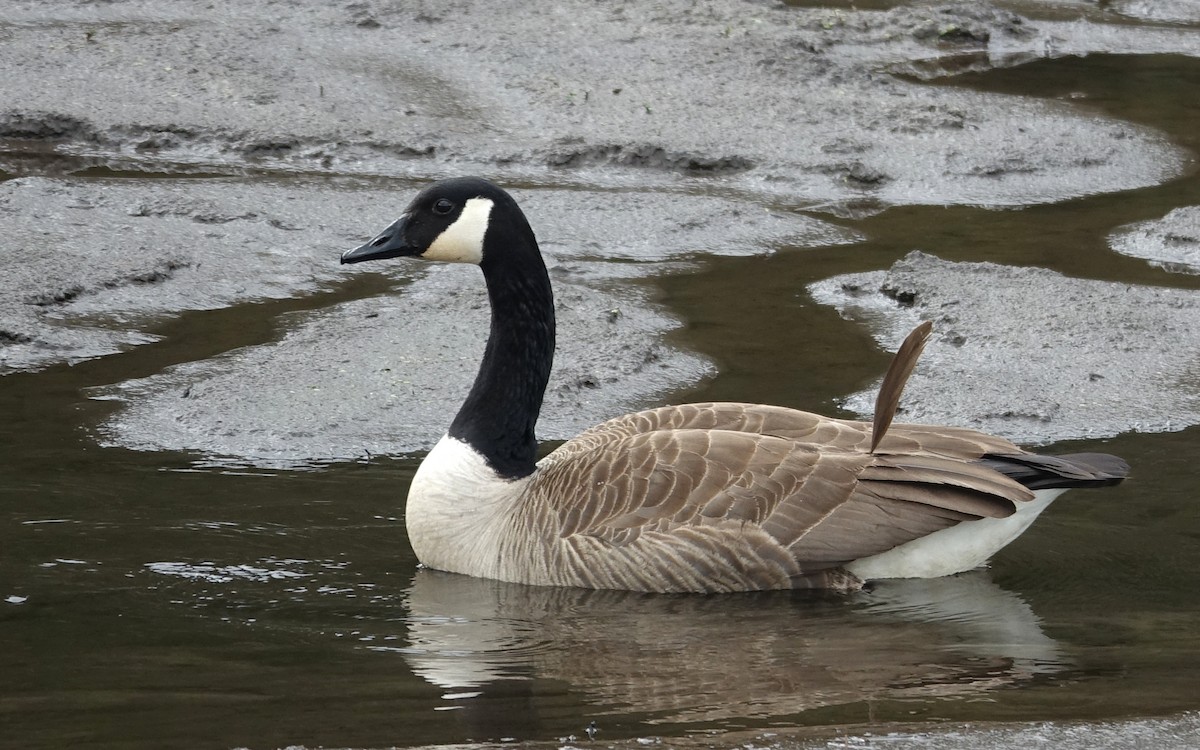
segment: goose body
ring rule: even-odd
[[[534,234],[512,196],[484,179],[462,178],[436,182],[419,193],[398,221],[368,243],[342,255],[343,263],[407,256],[480,265],[492,308],[491,330],[478,376],[447,433],[424,459],[411,483],[405,514],[409,538],[418,559],[429,568],[528,584],[661,592],[706,592],[798,588],[854,589],[871,579],[944,576],[977,567],[1018,536],[1057,495],[1069,488],[1117,484],[1127,475],[1127,464],[1109,454],[1043,456],[1027,452],[1006,440],[964,428],[889,424],[899,393],[929,330],[926,324],[907,353],[902,350],[885,380],[874,424],[836,419],[776,406],[736,403],[686,404],[631,413],[594,426],[537,462],[534,429],[554,354],[554,307],[550,283]]]

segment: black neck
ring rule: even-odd
[[[535,427],[551,368],[555,344],[555,318],[553,296],[548,276],[535,239],[523,216],[512,226],[488,226],[488,243],[507,243],[490,254],[485,248],[483,268],[491,306],[491,329],[481,366],[469,395],[450,426],[449,435],[466,442],[480,452],[499,475],[514,479],[534,472],[537,446]]]

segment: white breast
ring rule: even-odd
[[[480,577],[498,578],[499,552],[505,534],[510,533],[508,521],[515,503],[523,491],[528,479],[509,480],[499,477],[488,465],[484,457],[467,444],[447,435],[438,442],[419,467],[412,481],[406,506],[405,519],[410,542],[419,560],[428,567]]]

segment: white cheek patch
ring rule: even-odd
[[[458,218],[440,234],[435,239],[421,256],[425,259],[452,262],[480,263],[482,259],[484,238],[488,225],[493,202],[485,198],[471,198],[465,204]]]

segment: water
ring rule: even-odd
[[[276,315],[358,294],[353,286],[321,297],[194,313],[161,328],[164,340],[121,355],[0,380],[0,747],[15,747],[401,746],[577,736],[594,720],[604,741],[652,735],[720,741],[720,731],[977,721],[1108,719],[1171,714],[1200,707],[1200,598],[1192,572],[1200,568],[1199,429],[1058,446],[1062,450],[1102,449],[1127,457],[1134,479],[1113,491],[1070,494],[984,571],[945,581],[889,583],[850,597],[775,593],[705,598],[541,590],[418,571],[404,536],[401,501],[416,462],[381,459],[308,471],[238,471],[198,467],[193,456],[97,448],[89,432],[113,405],[83,398],[84,389],[152,373],[169,364],[272,339]],[[1103,237],[1114,224],[1159,217],[1175,206],[1200,204],[1200,181],[1194,172],[1158,188],[1013,211],[921,207],[891,210],[856,223],[872,238],[860,246],[708,260],[698,273],[658,280],[663,301],[689,322],[679,339],[716,360],[722,374],[679,398],[764,401],[832,412],[839,398],[870,383],[887,363],[866,334],[806,297],[805,284],[837,273],[885,267],[915,246],[946,258],[1042,265],[1074,275],[1197,289],[1200,277],[1174,275],[1105,251]],[[1196,151],[1200,69],[1195,59],[1096,57],[1047,61],[955,80],[990,89],[1086,98],[1092,107],[1157,128]]]

